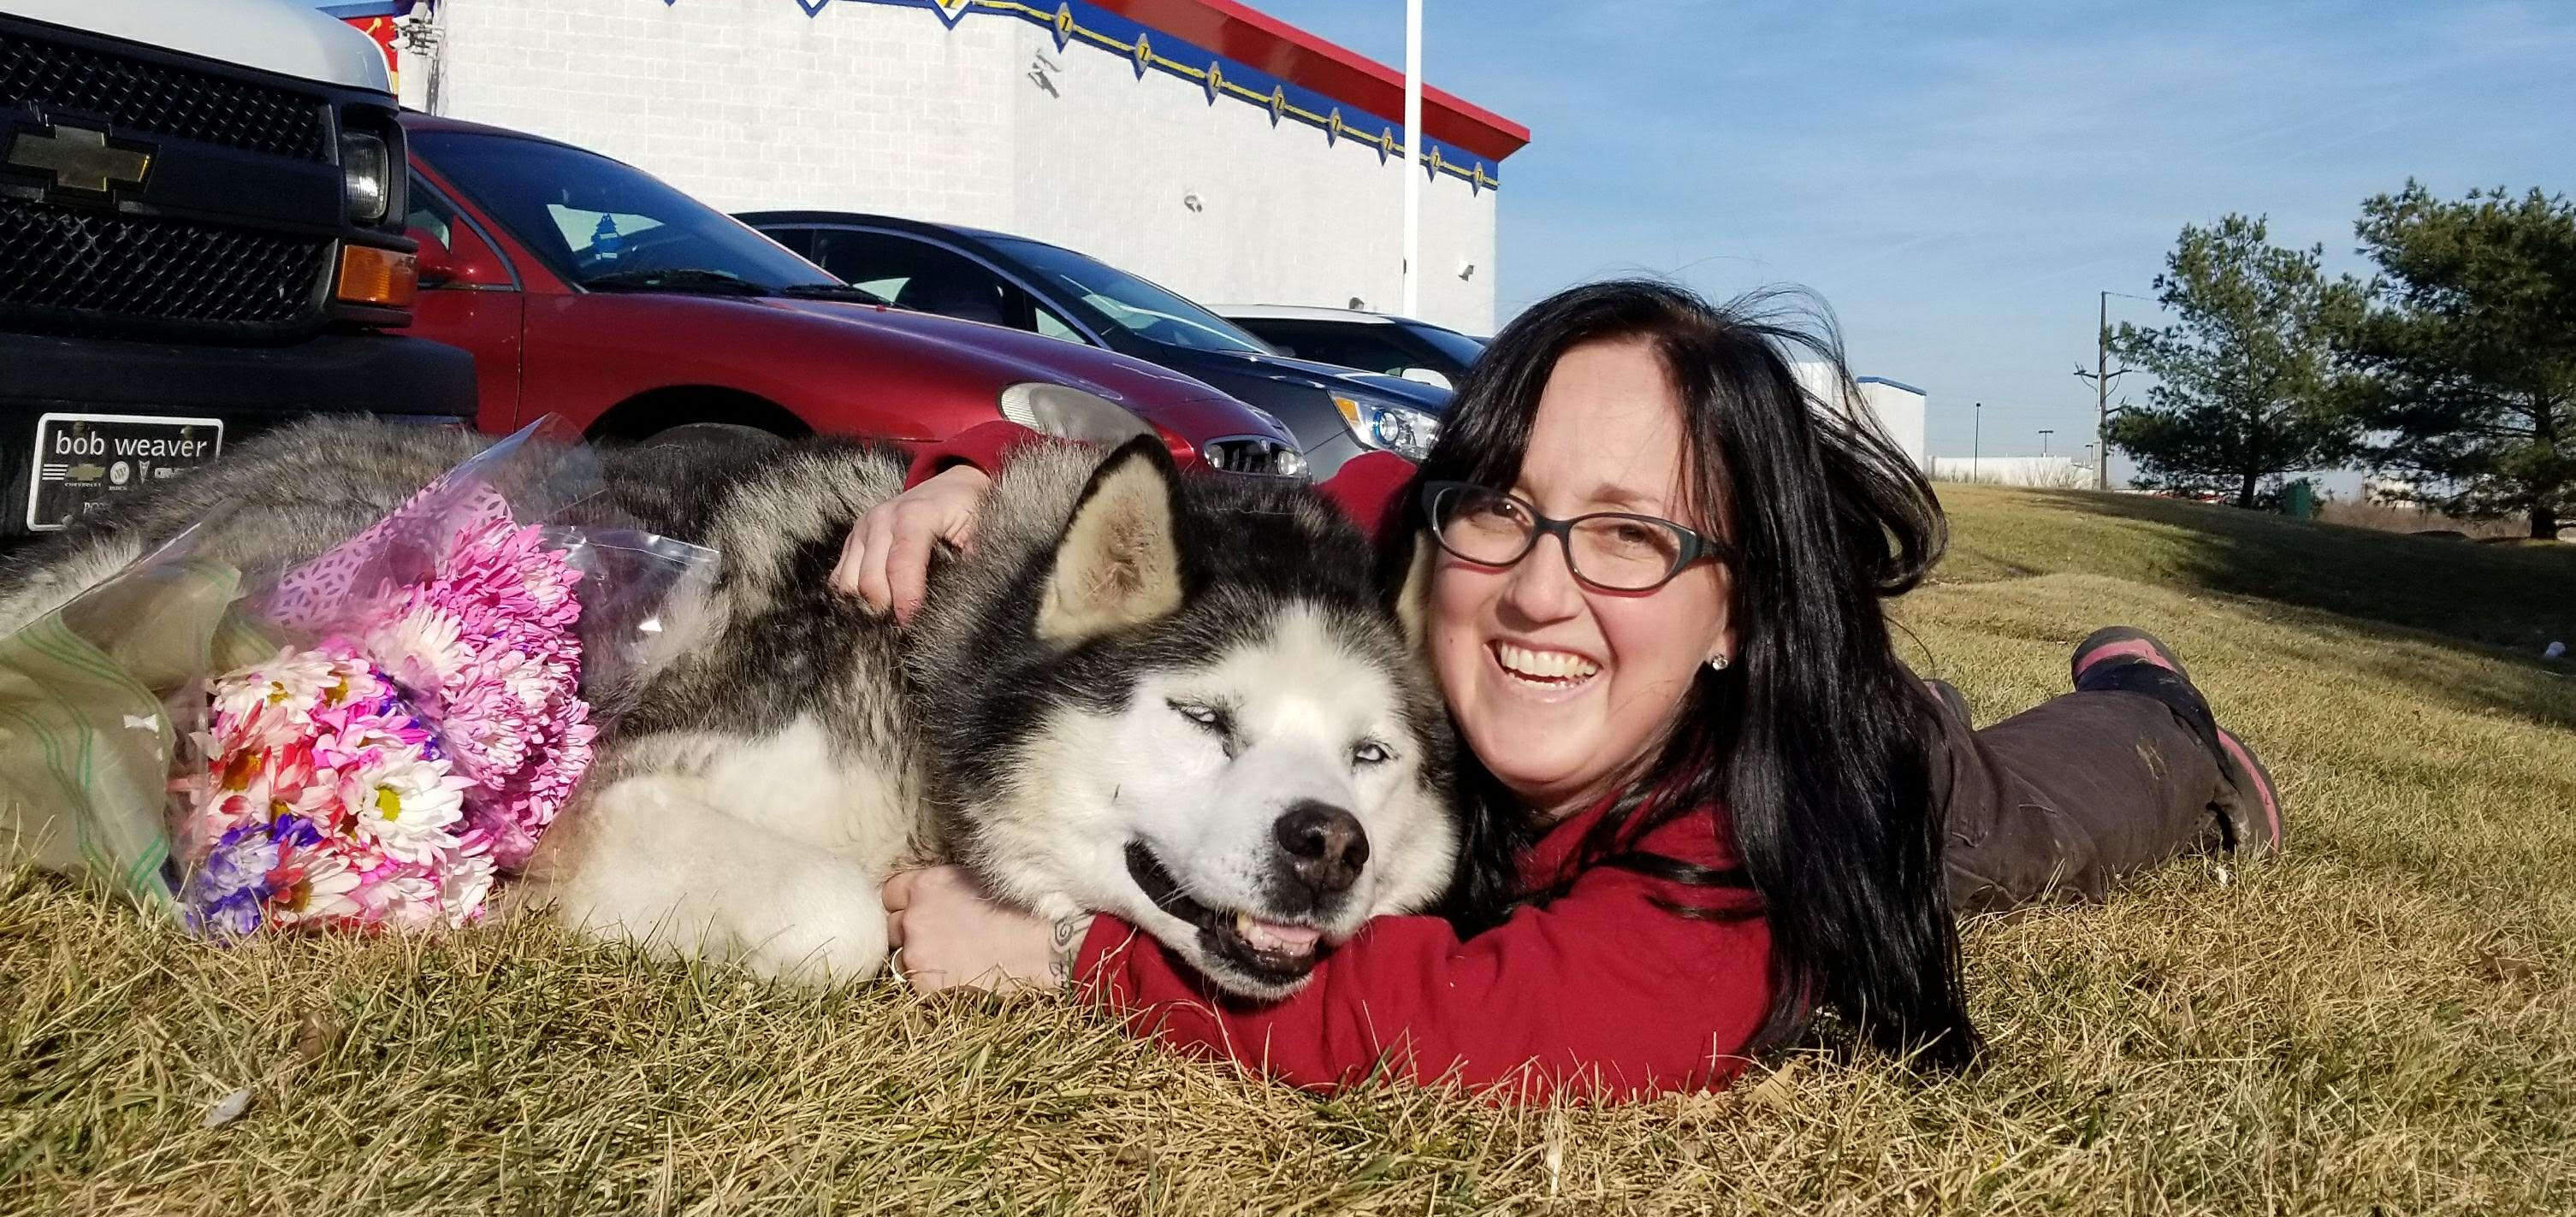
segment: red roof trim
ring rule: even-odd
[[[1140,24],[1169,32],[1212,51],[1366,111],[1400,121],[1403,107],[1403,73],[1233,0],[1091,0]],[[1528,128],[1425,83],[1423,90],[1424,134],[1498,161],[1526,145],[1531,137]]]

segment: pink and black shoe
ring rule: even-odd
[[[2178,657],[2159,639],[2136,627],[2114,626],[2095,631],[2076,647],[2071,664],[2073,684],[2078,691],[2127,691],[2153,697],[2167,704],[2212,752],[2229,787],[2214,803],[2233,852],[2249,856],[2265,856],[2278,852],[2285,838],[2279,789],[2253,750],[2235,735],[2217,726],[2207,701],[2192,682]]]

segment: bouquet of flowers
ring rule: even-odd
[[[521,866],[588,766],[594,732],[579,689],[578,570],[533,527],[514,526],[503,514],[467,525],[447,536],[424,579],[382,586],[358,609],[355,635],[290,647],[210,681],[210,721],[198,744],[208,767],[183,779],[182,859],[198,865],[178,895],[191,928],[239,935],[263,926],[459,926],[479,918],[496,873]]]
[[[184,544],[149,560],[0,646],[0,716],[50,697],[55,704],[29,717],[49,759],[114,740],[125,762],[105,782],[89,767],[13,765],[0,732],[0,794],[51,786],[72,831],[50,834],[52,852],[113,876],[197,934],[227,938],[269,928],[460,927],[480,919],[496,880],[520,870],[588,767],[598,726],[582,690],[585,649],[624,661],[654,627],[649,612],[677,582],[711,572],[713,553],[645,535],[520,522],[586,494],[589,469],[522,433],[438,479],[378,523],[239,602],[219,621],[206,608],[232,601],[238,574],[184,558]],[[154,833],[138,825],[138,740],[109,727],[157,726],[168,802],[150,795]],[[154,676],[119,660],[140,635],[197,663],[162,659]],[[137,605],[181,605],[180,611],[136,613]]]

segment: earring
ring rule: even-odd
[[[1723,672],[1729,666],[1730,660],[1726,655],[1720,654],[1707,659],[1707,666],[1714,672]]]

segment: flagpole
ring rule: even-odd
[[[1421,134],[1421,80],[1422,0],[1407,0],[1404,105],[1404,208],[1402,313],[1409,317],[1420,316],[1420,247],[1422,167]]]

